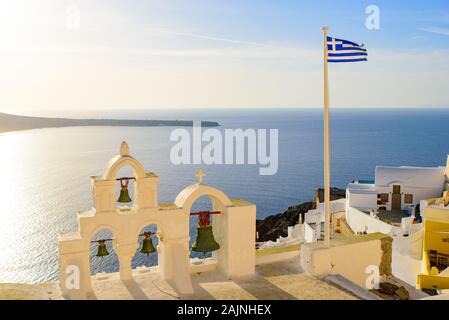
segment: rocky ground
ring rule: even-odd
[[[278,237],[287,235],[288,226],[292,226],[298,223],[300,214],[304,215],[308,210],[315,209],[315,199],[319,199],[322,203],[324,198],[322,188],[318,188],[315,194],[314,200],[289,207],[287,210],[282,213],[271,215],[262,220],[256,220],[256,229],[258,233],[258,241],[261,242],[270,240],[275,241]],[[345,197],[345,190],[338,188],[331,188],[331,200],[336,200]]]

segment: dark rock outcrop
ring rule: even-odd
[[[270,240],[274,241],[281,236],[287,236],[288,227],[297,224],[299,220],[299,213],[303,216],[308,210],[315,209],[316,205],[315,200],[323,194],[323,189],[321,188],[316,191],[314,201],[305,202],[288,208],[287,210],[282,213],[271,215],[262,220],[256,220],[256,228],[258,235],[257,241],[261,242]],[[345,189],[331,188],[331,200],[336,200],[345,197]]]
[[[275,241],[278,237],[287,235],[288,226],[292,226],[298,223],[299,218],[299,214],[303,214],[309,210],[315,207],[315,202],[306,202],[304,203],[290,207],[283,213],[278,214],[269,216],[262,220],[256,220],[256,228],[258,235],[257,241],[261,242],[270,240]]]

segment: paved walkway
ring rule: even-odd
[[[192,278],[195,294],[181,297],[183,299],[209,300],[214,299],[220,300],[233,299],[243,300],[264,299],[286,299],[290,300],[303,299],[317,300],[326,299],[352,300],[358,298],[314,277],[305,274],[299,266],[299,257],[281,262],[256,266],[256,276],[243,280],[230,280],[217,272],[209,272],[197,274],[192,274]],[[103,280],[93,279],[92,284],[94,295],[91,299],[170,299],[175,299],[179,295],[169,284],[161,279],[159,273],[154,270],[150,271],[134,270],[134,280],[124,282],[120,280],[118,273],[108,274],[108,278]],[[50,299],[62,299],[57,283],[50,283],[46,286]]]
[[[380,220],[395,226],[400,226],[402,218],[407,217],[409,217],[408,211],[404,210],[389,210],[391,211],[383,210],[378,210],[377,214]]]

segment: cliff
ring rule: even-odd
[[[128,120],[106,119],[80,119],[58,118],[34,117],[15,115],[3,113],[0,113],[0,133],[3,132],[32,129],[61,127],[78,126],[118,126],[141,127],[166,126],[184,126],[189,127],[193,126],[193,121],[189,120]],[[204,127],[212,127],[219,126],[218,122],[210,121],[202,121],[201,124]]]
[[[270,240],[275,241],[278,237],[287,235],[288,226],[292,226],[298,223],[300,214],[304,215],[307,211],[316,208],[316,201],[323,202],[323,188],[318,188],[315,193],[314,201],[305,202],[297,205],[288,207],[288,209],[282,213],[271,215],[262,220],[256,220],[256,229],[258,233],[258,241],[261,242]],[[345,198],[345,189],[331,188],[331,200],[336,200],[341,198]]]

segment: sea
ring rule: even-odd
[[[77,213],[92,208],[91,176],[103,174],[109,159],[118,153],[122,141],[128,141],[131,154],[141,162],[147,171],[154,171],[159,177],[159,203],[173,203],[178,193],[185,187],[196,182],[195,172],[201,167],[207,175],[203,183],[222,189],[230,198],[243,198],[257,205],[257,218],[262,219],[266,216],[283,212],[290,206],[312,200],[316,189],[323,186],[323,113],[321,109],[242,109],[151,110],[75,111],[62,113],[57,116],[86,118],[199,120],[217,121],[220,125],[219,130],[232,129],[278,129],[278,169],[275,175],[260,175],[260,164],[225,164],[217,165],[195,164],[173,164],[170,158],[170,151],[176,143],[169,140],[174,127],[71,127],[28,130],[0,134],[0,282],[19,282],[34,283],[58,279],[58,234],[77,230]],[[343,188],[353,179],[373,179],[376,165],[445,166],[449,149],[449,108],[389,109],[354,109],[334,108],[330,114],[331,168],[331,186]],[[90,260],[92,273],[119,271],[118,259],[112,247],[108,244],[110,255],[103,258],[96,257],[96,243],[92,243]],[[157,254],[153,254],[150,259],[137,251],[132,263],[133,267],[157,264]],[[210,200],[201,198],[195,203],[194,210],[210,210]],[[190,241],[195,241],[197,220],[191,218]],[[104,229],[94,236],[95,240],[114,235]],[[147,226],[146,230],[156,230],[157,226]],[[131,174],[125,170],[119,174]]]

